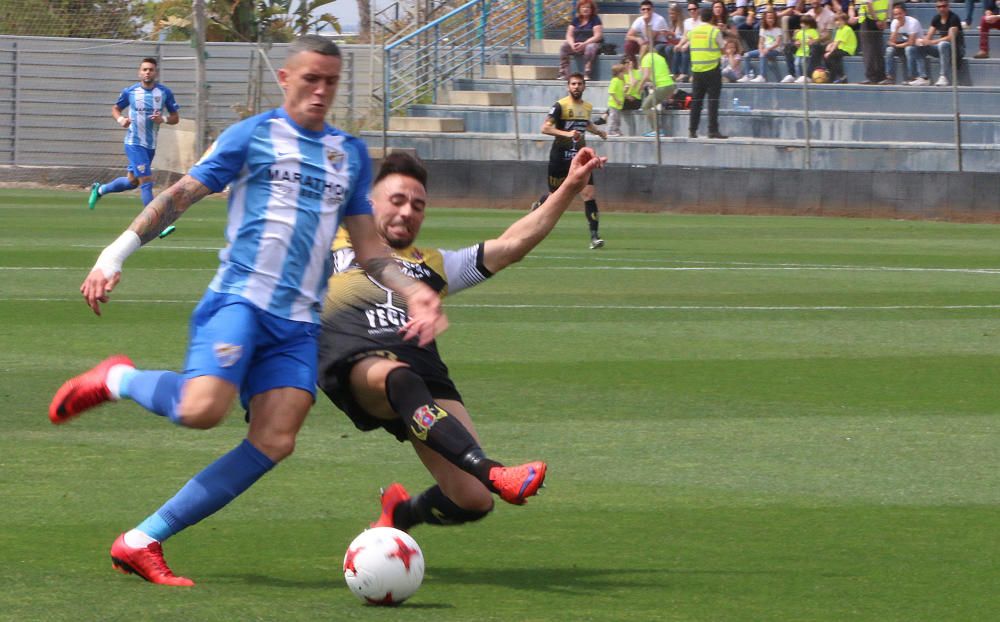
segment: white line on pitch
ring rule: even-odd
[[[908,310],[969,310],[1000,309],[1000,304],[990,305],[863,305],[857,306],[835,305],[608,305],[604,304],[594,305],[507,304],[473,304],[453,303],[446,304],[446,308],[523,309],[557,309],[664,311],[885,311]],[[200,301],[193,299],[123,299],[111,297],[113,302],[121,304],[196,304]],[[7,302],[83,302],[82,297],[48,297],[42,298],[0,297],[0,301]]]

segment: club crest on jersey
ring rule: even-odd
[[[326,158],[331,165],[338,169],[342,166],[345,160],[345,152],[331,148],[326,148]]]
[[[426,441],[430,429],[440,420],[449,415],[446,411],[435,405],[424,405],[417,409],[412,416],[411,426],[411,430],[418,439],[422,441]]]
[[[240,359],[242,355],[242,346],[237,344],[215,343],[213,346],[213,351],[219,365],[224,368],[229,368],[236,364]]]

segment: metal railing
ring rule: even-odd
[[[525,51],[533,38],[546,27],[564,24],[573,6],[572,0],[558,0],[543,3],[537,0],[472,0],[384,47],[384,127],[388,128],[389,116],[403,112],[412,103],[437,103],[439,90],[458,77],[482,77],[488,64],[504,57],[511,47]]]

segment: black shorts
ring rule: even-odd
[[[435,353],[416,346],[405,346],[388,349],[360,352],[341,360],[325,365],[321,362],[318,377],[319,386],[332,402],[350,418],[357,429],[364,431],[371,431],[380,427],[392,434],[401,442],[407,440],[406,427],[401,419],[385,420],[372,416],[356,402],[350,389],[350,374],[355,364],[363,359],[373,356],[395,360],[405,363],[424,380],[433,398],[453,400],[462,402],[461,395],[448,375],[447,367]]]
[[[554,161],[550,159],[548,166],[548,188],[549,192],[554,192],[562,183],[568,174],[571,162],[564,160]],[[594,185],[593,174],[588,179],[587,185]]]

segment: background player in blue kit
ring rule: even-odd
[[[156,81],[158,76],[158,62],[154,57],[142,58],[138,72],[139,82],[123,89],[112,109],[112,116],[119,125],[127,130],[124,141],[126,155],[129,163],[126,176],[117,178],[108,184],[92,183],[88,206],[93,210],[100,197],[106,194],[125,191],[141,187],[143,206],[153,200],[152,161],[155,154],[158,130],[161,124],[175,125],[179,122],[179,108],[170,89]]]
[[[190,337],[184,372],[139,370],[123,355],[114,356],[63,384],[50,403],[49,418],[60,424],[103,402],[126,397],[182,426],[210,429],[224,418],[237,395],[252,415],[246,440],[201,472],[189,484],[141,524],[118,537],[110,549],[114,567],[158,584],[193,585],[192,580],[174,575],[163,559],[161,541],[219,510],[293,452],[295,437],[315,399],[320,311],[333,265],[330,250],[338,225],[343,224],[354,241],[360,263],[368,273],[407,300],[410,318],[399,332],[423,345],[431,342],[447,325],[435,290],[404,275],[378,237],[367,194],[371,183],[371,165],[364,142],[324,123],[341,75],[339,48],[324,37],[308,35],[293,41],[278,79],[285,93],[282,107],[247,119],[227,129],[189,173],[149,203],[123,234],[102,253],[79,290],[96,315],[120,279],[123,261],[203,197],[230,186],[225,248],[220,253],[220,267],[191,318]]]

